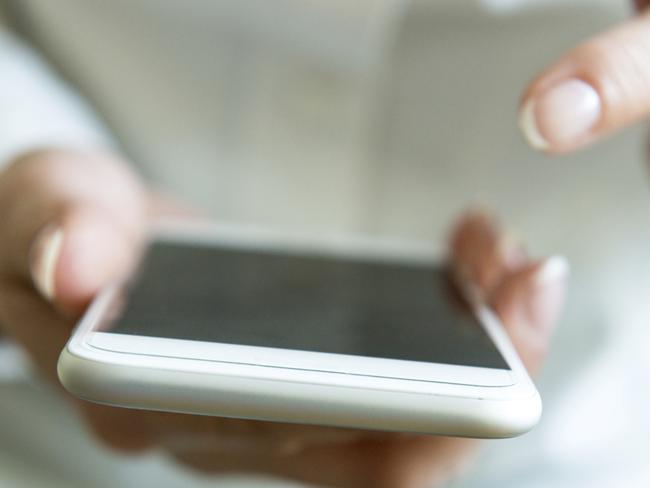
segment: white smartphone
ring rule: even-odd
[[[58,372],[62,384],[73,394],[91,401],[118,406],[218,416],[393,431],[490,438],[510,437],[526,432],[536,424],[541,414],[541,399],[496,316],[470,293],[461,293],[433,258],[413,247],[352,240],[288,238],[262,232],[166,224],[154,234],[137,273],[127,284],[115,284],[99,295],[91,305],[60,356]]]

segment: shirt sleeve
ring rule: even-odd
[[[0,19],[0,169],[20,153],[39,148],[57,146],[95,146],[110,147],[115,145],[108,131],[87,103],[51,69],[43,58],[2,24]]]

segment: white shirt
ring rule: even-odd
[[[7,32],[0,39],[0,160],[42,144],[117,144],[150,181],[211,212],[216,219],[312,232],[359,233],[426,241],[440,248],[451,220],[467,205],[478,201],[489,206],[525,238],[534,254],[563,253],[573,262],[573,279],[567,314],[561,324],[539,386],[546,405],[542,422],[536,430],[518,439],[486,443],[479,461],[458,485],[489,487],[573,487],[646,486],[650,473],[643,455],[650,430],[646,346],[648,339],[646,300],[650,213],[639,133],[632,131],[575,155],[552,161],[532,152],[522,141],[516,126],[517,100],[528,79],[571,45],[625,17],[625,2],[513,0],[380,1],[229,0],[155,1],[27,0],[13,4],[25,33],[70,82],[64,83]],[[61,486],[108,486],[119,472],[121,487],[141,479],[165,480],[166,486],[186,486],[191,476],[169,466],[156,456],[134,461],[119,458],[94,448],[70,414],[42,387],[16,381],[0,388],[0,449],[0,475],[12,480],[61,479]],[[55,454],[51,448],[64,437],[72,448]],[[34,424],[45,409],[51,419]]]

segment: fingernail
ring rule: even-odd
[[[520,115],[520,127],[528,143],[534,148],[540,150],[545,150],[552,145],[565,145],[577,142],[588,134],[598,121],[601,114],[601,103],[599,95],[591,85],[579,79],[569,79],[556,85],[539,95],[526,101],[523,106]]]
[[[534,281],[537,286],[547,286],[562,280],[564,280],[568,277],[570,270],[570,266],[566,257],[560,255],[556,255],[546,259],[537,271],[534,277]]]
[[[63,232],[61,228],[53,226],[48,226],[41,231],[34,242],[31,252],[31,274],[36,287],[43,296],[49,300],[53,300],[55,296],[55,272],[63,241]]]

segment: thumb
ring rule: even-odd
[[[132,268],[138,254],[139,244],[139,237],[130,233],[114,222],[115,216],[110,215],[110,209],[71,208],[63,215],[50,222],[38,233],[32,245],[30,260],[30,273],[35,286],[47,300],[55,303],[65,310],[79,312],[103,286],[127,274]]]
[[[0,268],[3,278],[29,280],[44,297],[61,308],[73,312],[79,312],[98,290],[110,281],[128,272],[136,258],[138,247],[144,233],[147,209],[144,190],[129,169],[118,159],[104,153],[72,151],[44,151],[23,157],[7,169],[0,180],[0,231],[6,239],[0,254]]]
[[[553,154],[568,152],[589,144],[612,132],[650,116],[650,11],[588,41],[570,51],[536,78],[525,91],[521,107],[520,124],[525,137],[534,148]]]

